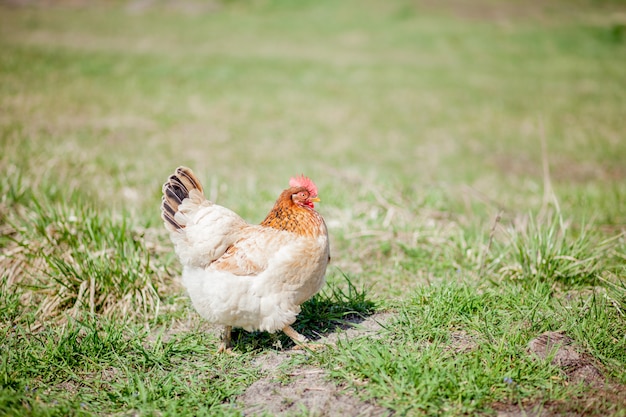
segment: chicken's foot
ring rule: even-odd
[[[309,339],[303,335],[299,333],[289,325],[287,325],[281,330],[296,343],[294,350],[306,349],[315,350],[321,349],[325,346],[321,344],[316,344],[310,343]]]
[[[222,339],[218,349],[218,353],[225,353],[231,352],[231,338],[232,326],[224,326],[222,333]]]

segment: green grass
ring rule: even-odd
[[[178,282],[180,268],[159,218],[160,186],[177,165],[190,165],[203,181],[209,197],[253,222],[261,221],[290,176],[304,172],[317,182],[331,237],[332,261],[325,290],[305,305],[295,328],[312,338],[327,335],[376,312],[387,311],[392,317],[378,337],[340,339],[338,345],[285,364],[288,369],[308,364],[328,371],[335,383],[400,415],[493,415],[499,407],[536,408],[589,415],[624,415],[626,353],[626,188],[624,116],[626,109],[624,6],[620,1],[551,1],[539,5],[516,1],[441,2],[311,1],[264,0],[251,2],[99,2],[95,4],[0,6],[0,415],[240,415],[236,397],[266,373],[258,364],[266,351],[292,347],[283,335],[235,332],[235,357],[214,355],[219,339],[196,315]],[[605,390],[568,383],[567,372],[527,353],[528,342],[545,331],[563,331],[596,361],[611,385]]]
[[[171,415],[190,413],[198,415],[215,415],[228,410],[228,399],[239,392],[255,378],[257,371],[245,366],[250,357],[232,357],[214,354],[215,345],[208,341],[205,333],[185,333],[164,339],[160,333],[152,340],[148,340],[148,333],[139,326],[129,326],[108,320],[89,318],[84,321],[71,321],[61,329],[51,328],[35,334],[19,329],[2,331],[3,346],[6,350],[1,372],[2,377],[1,408],[4,414],[61,415],[98,415],[116,413],[121,409],[149,414],[161,412]]]
[[[508,256],[494,260],[490,267],[497,268],[499,263],[505,263],[498,272],[513,279],[519,279],[534,285],[535,282],[552,282],[561,283],[567,286],[592,286],[597,284],[602,275],[613,272],[620,267],[621,261],[611,256],[611,252],[618,247],[619,241],[623,236],[619,235],[604,239],[601,234],[582,225],[580,230],[572,230],[556,215],[543,221],[541,225],[531,216],[526,229],[509,231],[509,235],[504,244],[512,247]],[[498,253],[505,253],[507,249],[501,249]]]
[[[359,340],[345,341],[334,351],[319,358],[324,366],[334,370],[334,377],[341,381],[350,381],[365,397],[404,413],[476,414],[495,402],[525,403],[534,400],[564,403],[573,396],[583,395],[584,387],[563,385],[565,377],[561,369],[528,354],[527,345],[532,338],[545,331],[564,330],[605,363],[609,372],[623,381],[624,373],[620,366],[626,358],[626,341],[620,340],[610,347],[604,344],[610,336],[622,334],[626,329],[622,320],[606,299],[598,297],[565,306],[557,299],[549,285],[538,285],[532,290],[515,283],[510,282],[494,287],[478,288],[467,283],[456,283],[425,287],[413,293],[400,307],[397,319],[390,323],[382,338],[375,340]]]

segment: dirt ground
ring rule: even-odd
[[[310,366],[283,366],[296,355],[305,355],[305,351],[288,350],[284,351],[270,351],[256,359],[255,363],[265,375],[250,386],[238,399],[238,406],[245,416],[288,416],[304,412],[309,415],[322,417],[343,416],[395,416],[393,411],[358,398],[354,391],[330,381],[328,373],[324,370]],[[585,384],[589,386],[588,395],[562,402],[540,402],[516,404],[496,403],[492,405],[498,417],[537,417],[618,415],[626,409],[626,386],[607,382],[600,364],[572,341],[568,336],[561,332],[547,332],[529,342],[527,353],[541,359],[552,357],[552,363],[563,369],[567,384]],[[353,328],[330,334],[316,342],[322,344],[333,344],[340,338],[377,337],[382,327],[391,317],[390,313],[374,314]],[[475,347],[474,342],[465,333],[452,334],[451,350],[464,351]]]
[[[305,366],[297,368],[281,369],[281,364],[285,363],[295,355],[304,355],[305,351],[290,350],[282,352],[271,351],[257,358],[256,364],[266,375],[251,385],[238,399],[239,405],[245,416],[267,415],[282,416],[296,414],[305,410],[311,415],[320,417],[325,416],[389,416],[394,415],[390,410],[361,400],[349,390],[330,381],[326,371],[310,366]],[[377,333],[389,318],[391,314],[384,313],[372,315],[354,327],[340,332],[333,333],[317,341],[320,344],[335,344],[339,337],[352,338],[364,336],[376,337]]]
[[[589,389],[588,394],[583,397],[572,398],[562,402],[532,403],[518,405],[508,404],[494,404],[498,417],[526,417],[587,416],[626,415],[626,386],[609,382],[603,373],[601,365],[591,356],[584,352],[581,347],[577,346],[572,339],[563,332],[546,332],[529,342],[528,353],[544,360],[552,356],[551,363],[564,371],[566,384],[582,384],[587,385]]]

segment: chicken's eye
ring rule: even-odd
[[[309,198],[309,193],[308,193],[305,191],[301,191],[292,195],[292,199],[305,200]]]

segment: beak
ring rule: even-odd
[[[319,202],[321,201],[320,198],[316,197],[312,198],[310,198],[310,201],[313,202]]]

